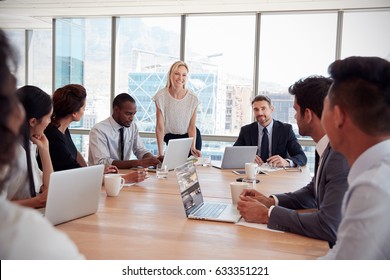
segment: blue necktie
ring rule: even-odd
[[[266,126],[263,130],[263,133],[261,145],[261,158],[263,162],[267,162],[267,160],[269,156],[269,145],[268,132]]]

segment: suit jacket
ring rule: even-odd
[[[315,189],[315,176],[308,185],[294,192],[276,195],[279,201],[279,205],[274,207],[269,218],[268,228],[286,231],[328,241],[331,248],[335,244],[337,232],[341,219],[341,207],[343,198],[348,186],[347,177],[349,172],[349,168],[346,158],[339,153],[331,149],[329,143],[324,152],[322,162],[316,176],[318,176],[318,183],[317,192]],[[292,209],[308,209],[317,207],[317,211],[309,213],[300,213]]]
[[[279,155],[284,158],[292,160],[296,165],[304,166],[307,162],[307,158],[292,129],[291,125],[274,120],[272,134],[271,155]],[[258,124],[259,123],[255,122],[241,128],[237,141],[234,144],[234,146],[258,146],[258,139],[259,135]]]

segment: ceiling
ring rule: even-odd
[[[266,12],[283,11],[306,10],[335,10],[370,8],[390,8],[390,0],[112,0],[108,1],[98,0],[0,0],[0,28],[14,29],[51,28],[52,17],[71,17],[104,16],[145,15],[182,14],[194,13],[239,12]]]

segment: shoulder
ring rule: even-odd
[[[258,126],[257,122],[253,122],[253,123],[242,126],[239,133],[241,136],[246,135],[250,135],[258,133]]]
[[[8,236],[15,236],[8,241],[6,236],[1,236],[1,244],[8,244],[8,251],[6,247],[6,252],[2,252],[2,259],[6,258],[17,259],[78,259],[83,258],[74,244],[65,234],[57,230],[53,227],[39,214],[34,210],[18,206],[6,201],[1,202],[1,224],[7,228]],[[31,240],[33,240],[34,246],[31,246]]]
[[[198,97],[191,89],[187,89],[187,93],[191,99],[193,99],[197,101],[198,101]]]
[[[258,125],[258,123],[257,122],[253,122],[253,123],[248,124],[241,127],[241,130],[249,130],[254,131],[252,130],[257,129]]]
[[[274,124],[273,124],[275,128],[278,128],[288,130],[292,130],[292,126],[291,124],[282,122],[277,120],[273,120],[274,122]]]
[[[91,128],[91,132],[94,131],[104,130],[109,127],[110,127],[110,117],[102,121],[97,123]]]
[[[166,95],[168,91],[166,87],[163,88],[158,91],[157,92],[152,98],[152,100],[156,101],[160,99],[165,96],[166,96]]]
[[[60,134],[60,130],[59,132],[58,128],[51,124],[49,124],[45,130],[45,135],[48,137],[52,137],[59,136]]]
[[[127,128],[126,128],[127,130],[132,132],[133,133],[139,134],[139,132],[137,124],[134,122],[132,122],[130,126]]]
[[[325,168],[328,175],[331,174],[339,174],[343,173],[346,180],[349,170],[349,166],[348,162],[344,156],[340,153],[334,150],[329,146],[327,148],[328,150],[328,154],[326,160],[326,164]]]

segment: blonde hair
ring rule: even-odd
[[[184,66],[187,70],[188,73],[189,71],[188,65],[185,62],[181,61],[176,61],[170,68],[170,70],[168,71],[166,87],[167,88],[169,89],[171,87],[172,83],[171,81],[173,74],[179,67]],[[185,88],[185,84],[184,83],[183,88]]]

